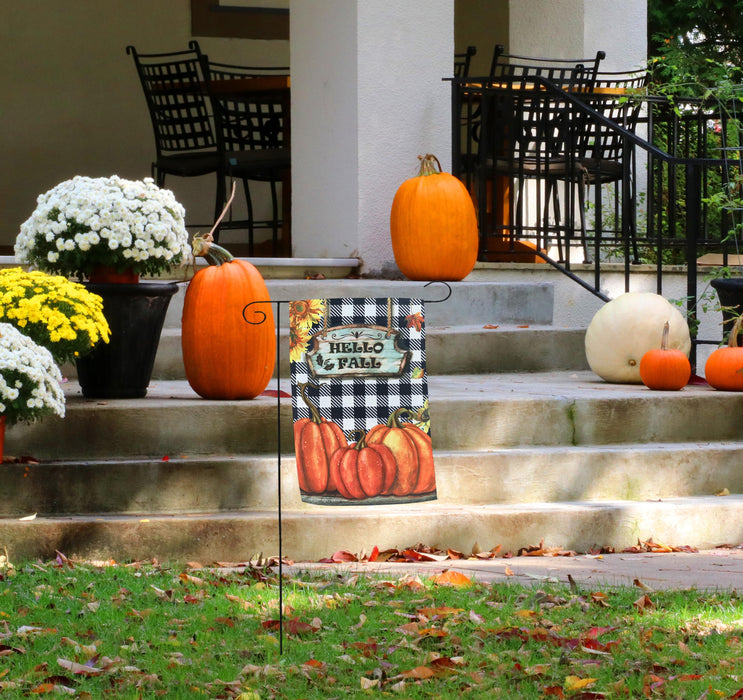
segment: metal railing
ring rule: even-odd
[[[722,265],[727,265],[730,253],[737,253],[735,236],[728,235],[735,226],[735,212],[708,206],[708,197],[740,175],[740,123],[734,107],[698,100],[676,100],[637,94],[613,95],[568,93],[544,78],[535,77],[528,89],[499,80],[472,77],[452,80],[452,171],[468,186],[477,207],[480,234],[480,261],[545,261],[606,302],[610,299],[602,288],[605,271],[621,265],[625,291],[629,291],[633,274],[653,265],[656,293],[663,294],[664,274],[669,265],[686,267],[686,313],[692,333],[692,364],[699,344],[719,344],[719,339],[696,338],[698,258],[705,253],[720,253]],[[632,123],[605,116],[602,101],[620,101],[636,113]],[[612,138],[614,151],[602,172],[599,138]]]

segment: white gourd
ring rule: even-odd
[[[607,382],[618,383],[642,383],[639,371],[640,360],[648,350],[660,347],[665,321],[670,322],[668,347],[682,350],[688,357],[691,347],[691,341],[688,325],[681,312],[661,295],[643,292],[631,292],[623,294],[607,303],[597,312],[590,323],[585,336],[586,357],[591,370]]]

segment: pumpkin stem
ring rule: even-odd
[[[738,338],[740,334],[743,329],[743,315],[737,316],[729,335],[728,344],[729,347],[734,348],[740,347],[738,343]]]
[[[667,320],[664,325],[662,336],[661,346],[661,350],[668,350],[669,335],[670,329],[670,324]]]
[[[313,402],[309,400],[306,394],[306,390],[308,386],[319,389],[319,385],[311,384],[307,382],[305,383],[298,383],[300,390],[302,399],[309,408],[311,416],[311,421],[317,424],[322,424],[322,419],[319,410]]]
[[[418,156],[420,161],[419,176],[426,176],[434,174],[440,174],[442,171],[441,165],[437,157],[432,154],[427,154],[423,156]]]
[[[400,422],[399,418],[401,415],[406,414],[414,417],[416,414],[409,409],[405,408],[401,408],[394,411],[389,418],[387,424],[387,428],[400,428],[404,425]]]
[[[204,257],[210,265],[214,265],[218,266],[234,260],[234,256],[229,251],[213,242],[213,237],[211,233],[205,234],[198,234],[194,236],[192,243],[192,249],[194,257]]]
[[[366,435],[366,431],[360,430],[355,430],[350,433],[351,437],[357,434],[361,436],[358,439],[354,448],[359,451],[367,446],[365,442]]]

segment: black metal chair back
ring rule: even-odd
[[[470,65],[472,57],[478,52],[476,46],[471,45],[467,47],[465,52],[461,53],[454,53],[454,77],[461,78],[469,76]]]
[[[222,139],[225,151],[242,151],[260,149],[273,149],[285,147],[288,143],[290,137],[287,120],[287,104],[281,93],[271,90],[252,92],[249,96],[228,90],[211,90],[211,97],[218,129],[218,138]],[[252,66],[242,66],[212,62],[207,59],[206,68],[209,84],[218,81],[225,83],[253,78],[284,77],[289,73],[289,67],[279,67],[263,68]]]
[[[563,59],[532,57],[505,53],[505,47],[500,44],[495,46],[489,74],[491,78],[521,79],[523,83],[531,77],[542,77],[565,89],[575,87],[576,77],[584,86],[589,86],[597,74],[600,62],[605,58],[605,52],[599,50],[594,57],[583,59]],[[580,65],[580,74],[576,75],[576,69]]]
[[[647,71],[598,73],[589,94],[583,100],[588,106],[599,114],[631,132],[635,132],[639,121],[642,105],[642,99],[645,95],[648,78]],[[583,118],[584,126],[576,145],[578,158],[596,161],[616,161],[622,158],[623,139],[621,133],[594,119]]]
[[[189,50],[169,53],[141,54],[131,45],[126,48],[127,54],[132,55],[143,90],[148,108],[155,138],[156,158],[152,165],[152,174],[158,185],[163,186],[166,173],[184,176],[201,175],[216,171],[216,154],[217,144],[210,117],[200,58],[201,54],[197,42],[190,42]]]
[[[248,214],[247,219],[235,219],[232,215],[219,226],[224,229],[247,228],[249,236],[249,255],[253,255],[255,228],[271,228],[273,253],[278,254],[280,246],[278,232],[280,227],[288,228],[290,222],[282,220],[277,187],[278,183],[288,186],[286,174],[291,168],[290,146],[289,99],[288,90],[264,89],[243,89],[251,79],[269,78],[285,79],[289,72],[288,67],[268,67],[246,66],[212,62],[204,55],[202,65],[213,110],[218,147],[221,157],[220,164],[222,180],[235,179],[242,180]],[[270,187],[272,206],[271,220],[256,220],[249,181],[268,182]]]

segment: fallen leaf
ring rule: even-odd
[[[595,683],[597,679],[593,678],[582,678],[575,676],[567,676],[565,680],[564,686],[566,690],[571,691],[581,690],[590,686]]]
[[[637,578],[636,577],[633,581],[633,585],[645,591],[651,592],[654,590],[653,589],[642,582]]]
[[[717,496],[729,496],[730,492],[728,488],[723,488],[723,489],[715,494]]]
[[[472,585],[472,579],[461,573],[450,569],[438,575],[432,577],[429,579],[438,585],[457,587],[463,587]]]
[[[416,611],[419,614],[424,616],[428,619],[436,617],[441,617],[458,614],[464,610],[461,608],[454,608],[447,606],[441,606],[443,607],[429,608],[421,608]]]
[[[647,595],[643,595],[643,596],[636,600],[633,605],[641,615],[646,609],[651,609],[655,607],[652,601]]]
[[[71,672],[76,675],[85,675],[90,676],[99,675],[103,673],[102,669],[91,665],[81,664],[62,658],[58,658],[57,663],[66,670]]]

